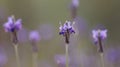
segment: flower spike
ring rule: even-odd
[[[101,52],[103,52],[102,41],[103,40],[107,38],[107,29],[103,30],[97,29],[99,30],[93,30],[92,33],[93,35],[92,36],[94,40],[95,44],[99,44],[99,52],[103,53]]]
[[[74,29],[73,28],[73,23],[72,25],[70,21],[66,21],[62,27],[61,22],[60,24],[60,28],[59,26],[60,31],[59,34],[64,36],[66,41],[64,42],[69,43],[69,40],[70,34],[75,33]]]

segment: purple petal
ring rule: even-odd
[[[94,30],[92,32],[92,36],[96,42],[98,39],[98,31]]]
[[[102,32],[101,30],[101,35],[102,39],[105,39],[107,36],[107,30],[103,30]]]
[[[7,22],[3,25],[5,32],[10,32],[13,27],[13,24],[9,22]]]
[[[22,28],[22,21],[23,20],[19,19],[15,22],[15,29],[17,30],[21,30]]]

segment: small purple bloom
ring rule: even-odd
[[[59,34],[61,35],[65,35],[65,33],[69,33],[70,34],[75,33],[75,32],[73,28],[73,23],[72,25],[70,21],[66,21],[62,27],[61,22],[60,24],[60,28],[59,26],[60,31]]]
[[[66,59],[65,55],[55,55],[54,59],[55,57],[55,61],[59,67],[65,67],[66,65]],[[70,62],[70,58],[69,57],[68,62]]]
[[[99,30],[93,30],[92,32],[92,36],[95,42],[98,42],[98,37],[100,37],[103,41],[106,37],[107,39],[107,29],[103,30],[97,29]]]
[[[72,0],[72,4],[74,7],[78,7],[79,5],[79,0]]]
[[[14,16],[10,16],[9,18],[8,16],[8,20],[3,26],[6,32],[10,32],[19,31],[22,27],[22,20],[20,19],[19,18],[16,22]]]
[[[40,40],[40,36],[38,31],[31,31],[29,37],[30,40],[33,41],[39,41]]]

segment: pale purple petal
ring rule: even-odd
[[[100,32],[102,39],[108,38],[107,37],[107,30],[103,30],[102,32],[101,30],[101,34]]]
[[[94,38],[95,42],[98,40],[98,32],[95,30],[93,30],[92,33],[92,37]]]
[[[7,22],[3,25],[5,32],[7,32],[11,31],[11,29],[13,26],[13,24],[9,22]]]
[[[13,23],[14,23],[13,18],[11,15],[9,18],[8,16],[8,22]]]
[[[15,26],[16,30],[18,30],[22,29],[22,21],[23,20],[19,19],[15,22]]]

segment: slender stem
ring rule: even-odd
[[[69,56],[68,51],[68,45],[67,43],[65,49],[66,47],[66,67],[69,67],[69,58],[68,54]]]
[[[104,60],[104,54],[102,53],[100,53],[101,64],[102,66],[100,67],[105,67]]]
[[[18,49],[18,44],[13,44],[15,52],[16,59],[17,65],[17,67],[20,67],[20,62]]]
[[[38,53],[37,52],[33,52],[32,54],[33,60],[33,67],[38,67],[38,60],[37,62],[38,58]]]

